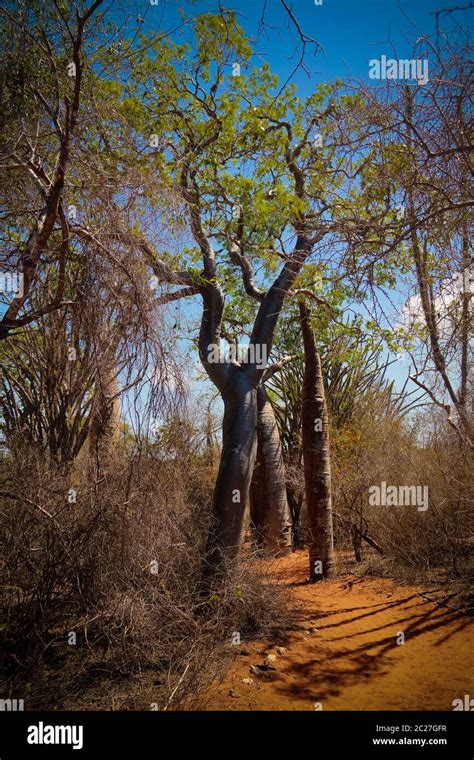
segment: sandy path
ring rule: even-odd
[[[472,641],[473,626],[470,618],[421,598],[422,588],[397,584],[387,579],[346,576],[314,585],[306,585],[306,557],[302,551],[280,560],[279,573],[301,605],[298,627],[277,642],[244,642],[223,683],[213,688],[206,709],[223,710],[314,710],[317,702],[327,710],[452,710],[452,700],[468,694],[474,697]],[[250,671],[251,666],[263,663],[268,654],[275,653],[278,645],[287,649],[276,657],[275,669],[256,674]],[[398,632],[404,632],[405,643],[397,645]],[[253,684],[242,683],[251,677]]]

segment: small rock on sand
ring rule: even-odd
[[[266,657],[264,665],[269,669],[274,669],[276,668],[275,664],[277,657],[275,654],[270,654]]]

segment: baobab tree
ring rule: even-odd
[[[310,321],[310,311],[303,301],[299,301],[300,321],[305,354],[305,365],[302,392],[302,436],[309,545],[309,577],[311,582],[331,577],[334,566],[334,550],[329,432],[329,419],[327,402],[321,367],[321,360],[316,344]]]
[[[167,297],[171,299],[200,295],[203,306],[198,342],[200,360],[224,401],[223,440],[221,460],[213,497],[212,519],[205,559],[210,572],[235,556],[239,547],[244,510],[247,505],[257,443],[258,390],[264,380],[277,321],[287,295],[307,261],[316,253],[318,244],[332,231],[329,214],[331,195],[340,178],[334,178],[345,160],[330,139],[338,109],[334,89],[323,85],[304,103],[293,97],[293,88],[285,88],[276,99],[274,93],[277,83],[266,65],[232,77],[232,63],[240,60],[239,70],[250,64],[251,50],[233,14],[202,17],[195,24],[196,54],[194,61],[184,60],[184,50],[165,41],[152,46],[153,64],[147,59],[131,64],[126,83],[116,104],[117,112],[124,111],[142,147],[147,135],[153,139],[149,159],[164,185],[172,188],[188,221],[191,241],[187,266],[182,252],[166,257],[154,247],[152,239],[138,232],[119,234],[123,243],[141,250],[158,281],[180,287]],[[253,324],[250,328],[247,354],[240,360],[227,359],[220,343],[226,319],[226,296],[231,298],[235,289],[253,302]],[[179,67],[170,61],[172,54],[182,61]],[[200,270],[192,263],[201,260]],[[280,263],[279,274],[271,275]]]

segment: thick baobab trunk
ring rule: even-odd
[[[309,309],[300,301],[300,319],[303,337],[305,356],[305,368],[303,385],[302,416],[303,452],[309,545],[310,581],[316,581],[332,576],[334,560],[329,434],[329,420],[319,354],[316,347],[314,336],[309,321]]]
[[[250,485],[256,455],[257,391],[252,385],[244,369],[239,367],[232,367],[226,386],[222,391],[224,402],[223,434],[221,460],[213,496],[212,519],[207,543],[205,575],[212,576],[217,569],[235,558],[240,547],[244,511],[248,502]]]
[[[194,233],[203,253],[204,273],[209,282],[199,287],[204,306],[199,338],[200,358],[208,375],[220,392],[224,402],[223,445],[220,466],[212,502],[212,517],[205,555],[202,577],[202,589],[207,592],[211,581],[221,569],[225,571],[227,561],[236,558],[240,545],[244,512],[247,504],[256,454],[257,432],[257,388],[265,379],[267,360],[271,353],[274,331],[286,295],[311,251],[315,238],[309,239],[303,225],[298,233],[296,245],[293,253],[268,291],[264,294],[256,290],[252,283],[252,277],[242,256],[238,259],[246,273],[244,279],[247,290],[261,301],[250,338],[248,359],[240,363],[220,358],[220,339],[224,306],[224,294],[216,278],[215,254],[201,227],[198,213],[195,208],[192,213]],[[188,284],[180,275],[179,284]]]
[[[277,423],[273,408],[263,385],[260,385],[257,392],[258,417],[257,422],[257,457],[250,491],[250,515],[257,547],[266,553],[275,554],[289,551],[291,547],[291,517],[287,501],[285,468]]]

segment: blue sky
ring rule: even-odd
[[[337,79],[368,79],[369,61],[383,55],[396,58],[412,58],[415,42],[423,35],[432,36],[436,31],[436,11],[463,4],[449,0],[344,0],[322,0],[322,5],[317,5],[315,0],[285,0],[304,33],[318,42],[323,49],[315,54],[315,46],[307,42],[305,64],[309,72],[299,68],[291,80],[296,83],[300,97],[309,96],[318,84]],[[273,73],[278,74],[282,85],[294,70],[300,54],[298,31],[290,20],[281,0],[222,0],[222,8],[233,8],[247,35],[255,38],[256,64],[268,62]],[[144,20],[143,31],[171,29],[179,19],[178,8],[184,8],[191,15],[219,9],[219,3],[212,0],[198,0],[194,3],[183,0],[158,0],[158,5],[151,5],[150,0],[142,0],[135,6]],[[390,368],[389,373],[399,387],[407,377],[408,365],[406,357]],[[439,29],[448,29],[457,19],[463,23],[469,22],[469,12],[458,12],[452,15],[442,15],[439,19]],[[196,317],[198,304],[186,304],[184,310],[192,320]],[[260,23],[263,11],[265,24],[263,31]]]
[[[424,34],[432,34],[435,30],[435,12],[448,7],[468,3],[458,3],[451,0],[345,0],[324,0],[321,6],[315,5],[315,0],[284,0],[294,13],[303,31],[321,44],[324,50],[313,57],[314,46],[307,45],[307,63],[312,71],[311,78],[301,71],[294,78],[302,95],[308,95],[317,83],[341,77],[366,78],[368,71],[368,61],[383,54],[405,57],[410,53],[417,38]],[[266,27],[265,33],[259,35],[257,48],[263,60],[268,61],[272,69],[284,81],[290,73],[296,62],[293,52],[299,37],[280,0],[222,0],[222,7],[236,10],[239,21],[247,33],[256,35],[264,6]],[[177,8],[184,8],[191,14],[216,10],[219,4],[209,0],[193,2],[182,0],[159,0],[158,6],[152,6],[148,0],[141,0],[133,5],[144,19],[144,29],[162,28],[177,19]],[[441,22],[442,28],[452,23],[452,18],[443,15]],[[455,16],[467,23],[470,12],[459,13]]]

